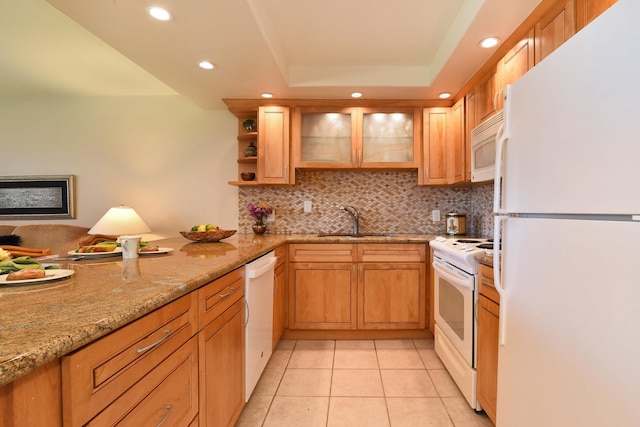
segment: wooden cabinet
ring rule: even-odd
[[[396,169],[417,168],[419,162],[421,113],[419,108],[372,108],[350,107],[346,108],[306,107],[297,107],[292,122],[292,139],[293,167],[303,169],[352,169],[356,168],[375,169]]]
[[[474,127],[495,114],[497,111],[496,99],[497,93],[497,68],[495,67],[489,70],[486,76],[479,82],[474,91],[475,93],[475,120]]]
[[[0,387],[0,424],[4,427],[30,427],[35,426],[62,427],[62,421],[61,376],[60,360],[59,359],[37,368],[28,374]]]
[[[198,412],[197,392],[192,388],[197,386],[197,379],[190,376],[198,366],[193,345],[184,345],[197,331],[196,295],[193,293],[169,304],[69,355],[62,358],[62,396],[64,424],[69,427],[94,423],[98,424],[103,420],[135,419],[143,414],[152,414],[159,422],[167,412],[166,405],[177,408],[168,415],[169,425],[187,425]],[[180,385],[182,391],[179,396],[171,393],[164,388],[163,383],[169,373],[178,368],[188,376]],[[147,395],[154,396],[152,400],[147,400]],[[180,355],[171,357],[175,352]]]
[[[262,185],[294,184],[294,172],[290,170],[290,130],[289,107],[267,106],[234,108],[232,103],[230,108],[238,120],[238,154],[237,158],[238,168],[238,181],[230,181],[229,184],[241,186]],[[255,174],[255,178],[249,181],[243,180],[241,174],[246,172]],[[256,146],[255,155],[246,149],[251,145]]]
[[[485,265],[479,265],[479,297],[477,318],[478,322],[477,365],[477,398],[480,404],[495,425],[496,419],[497,386],[498,364],[499,328],[499,296],[493,284],[493,269]]]
[[[496,110],[499,111],[503,109],[504,101],[504,88],[508,85],[514,83],[529,70],[534,66],[534,29],[532,28],[525,37],[520,40],[498,63],[497,68],[497,79],[498,81],[495,98]]]
[[[273,319],[273,337],[272,348],[275,349],[286,327],[286,301],[287,279],[287,257],[286,244],[275,249],[275,255],[277,259],[274,272],[274,296]]]
[[[583,28],[589,23],[611,6],[616,3],[616,0],[577,0],[576,5],[576,25],[578,31]]]
[[[419,170],[418,178],[420,185],[443,185],[463,182],[466,178],[464,119],[464,99],[460,99],[452,108],[441,107],[425,109],[423,113],[423,143],[422,166]]]
[[[289,244],[289,328],[294,329],[356,329],[357,279],[355,260],[355,245],[347,244]]]
[[[358,244],[358,288],[357,329],[425,329],[426,285],[425,244]]]
[[[559,2],[544,15],[535,25],[535,63],[537,64],[575,34],[576,30],[576,17],[575,6],[576,0],[568,0]]]
[[[245,327],[244,268],[238,268],[198,290],[199,317],[201,330],[198,335],[199,369],[199,423],[201,427],[210,426],[234,426],[245,404]]]
[[[425,245],[417,244],[290,244],[289,327],[295,329],[425,329],[426,280]]]
[[[258,114],[258,153],[257,178],[259,184],[289,184],[292,180],[292,175],[290,178],[289,159],[289,107],[267,106],[259,107]]]

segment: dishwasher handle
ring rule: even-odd
[[[273,257],[266,264],[255,269],[253,269],[251,265],[247,265],[247,275],[249,279],[254,279],[263,275],[267,273],[273,269],[273,267],[277,261],[277,257]]]

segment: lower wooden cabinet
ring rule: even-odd
[[[272,348],[275,349],[286,328],[286,314],[287,310],[286,305],[287,275],[286,250],[286,245],[282,245],[274,250],[277,260],[274,272],[274,296],[273,319],[273,331]]]
[[[498,361],[499,333],[499,296],[493,285],[493,269],[484,265],[480,265],[479,274],[480,293],[479,297],[477,318],[478,322],[477,365],[477,400],[495,425],[496,415],[497,389]]]
[[[244,374],[245,318],[245,301],[243,297],[201,330],[198,337],[199,345],[199,362],[200,380],[199,395],[200,407],[199,418],[201,427],[207,426],[216,427],[233,426],[237,420],[245,404],[244,393],[245,378]]]
[[[396,329],[424,329],[426,325],[426,246],[422,244],[291,244],[289,255],[289,329],[369,330]]]

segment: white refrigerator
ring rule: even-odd
[[[640,426],[640,0],[620,0],[505,91],[505,124],[496,149],[494,274],[501,299],[500,311],[497,419],[497,427],[565,427]]]

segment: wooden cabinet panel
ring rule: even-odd
[[[198,336],[199,346],[199,419],[201,427],[216,426],[233,426],[237,420],[245,404],[245,315],[245,301],[243,297],[235,303],[201,330]]]
[[[451,137],[448,146],[447,155],[448,159],[447,172],[449,185],[466,181],[465,145],[464,99],[461,99],[454,104],[451,110],[451,117],[452,121],[451,132]]]
[[[532,28],[525,37],[518,42],[498,63],[498,68],[497,75],[499,81],[496,96],[496,109],[499,111],[503,109],[504,101],[504,89],[507,85],[515,83],[521,77],[534,66],[535,62],[534,53],[534,29]]]
[[[86,425],[91,426],[103,426],[107,425],[122,426],[162,425],[173,426],[189,426],[191,421],[198,412],[198,374],[197,339],[194,337],[173,353],[140,381],[101,412]]]
[[[363,263],[359,265],[358,290],[358,329],[420,329],[425,327],[425,297],[426,283],[424,263],[411,263],[407,264],[395,263]]]
[[[4,427],[30,427],[37,426],[58,427],[62,426],[62,406],[60,390],[61,386],[61,379],[60,360],[55,360],[34,370],[28,374],[0,387],[0,425]]]
[[[573,35],[576,33],[576,23],[575,4],[576,0],[568,0],[564,2],[560,2],[554,7],[537,22],[535,28],[535,63],[537,64],[561,45]]]
[[[274,296],[273,319],[273,330],[272,347],[274,350],[277,344],[285,330],[286,308],[287,271],[287,267],[284,263],[275,268],[274,275],[275,275],[274,286]]]
[[[257,170],[258,182],[261,184],[288,184],[290,181],[289,170],[289,149],[290,145],[289,136],[289,107],[267,106],[269,107],[259,107],[258,116],[258,166]]]
[[[474,127],[493,115],[497,112],[496,105],[497,81],[496,83],[497,75],[497,71],[495,66],[484,79],[479,82],[475,89],[475,116],[476,122]]]
[[[488,266],[481,264],[479,270],[480,293],[479,297],[477,318],[478,322],[477,365],[477,399],[491,420],[495,423],[496,419],[497,386],[499,339],[499,296],[493,285],[493,269]]]
[[[465,111],[465,181],[470,182],[471,180],[471,133],[476,124],[475,107],[475,93],[473,91],[465,96],[465,102],[466,106]]]
[[[356,329],[356,316],[357,290],[356,285],[357,277],[355,263],[291,263],[289,270],[289,324],[291,329]]]
[[[616,2],[616,0],[577,0],[576,7],[577,31],[583,28]]]
[[[424,244],[407,244],[400,243],[396,244],[357,244],[357,261],[364,262],[424,262],[425,258],[426,248]]]
[[[430,108],[424,110],[423,119],[423,165],[419,172],[419,183],[426,185],[440,185],[447,184],[448,177],[447,172],[448,161],[447,160],[447,141],[450,136],[450,124],[451,108]]]
[[[156,366],[197,332],[197,296],[194,292],[165,306],[69,355],[62,358],[62,382],[64,422],[69,426],[83,425],[96,415],[147,374]]]

